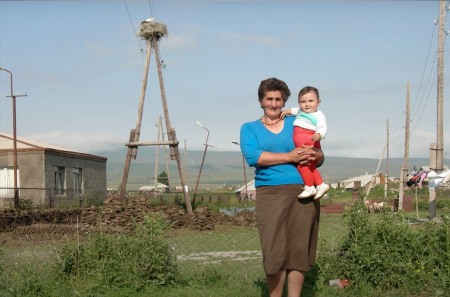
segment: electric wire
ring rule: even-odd
[[[413,106],[411,110],[413,111],[415,107],[417,100],[423,81],[428,60],[432,44],[433,38],[434,38],[434,34],[437,23],[435,23],[434,27],[433,25],[433,30],[430,42],[429,49],[427,55],[426,61],[424,67],[421,80],[418,91],[417,92],[415,100]]]
[[[138,42],[139,47],[141,52],[141,56],[143,65],[143,67],[145,67],[144,54],[143,47],[142,49],[141,43],[139,39],[136,31],[134,27],[130,13],[127,5],[126,0],[124,0],[124,3],[130,20],[135,36]],[[148,103],[149,102],[150,109],[152,117],[152,120],[157,127],[152,107],[151,102],[148,98],[148,92],[147,87],[145,93]]]

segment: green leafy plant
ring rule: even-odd
[[[144,222],[136,226],[136,231],[132,234],[106,234],[99,232],[88,235],[85,241],[79,244],[78,240],[71,240],[59,250],[60,260],[55,267],[57,275],[67,278],[73,278],[95,284],[93,292],[105,292],[113,288],[127,288],[138,291],[149,285],[162,285],[173,284],[177,270],[172,250],[164,231],[168,226],[159,213],[150,213],[144,216]]]

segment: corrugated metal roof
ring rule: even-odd
[[[361,187],[363,187],[369,183],[372,179],[374,175],[372,174],[366,174],[368,175],[364,175],[352,178],[351,180],[352,180],[345,188],[345,189],[349,189],[354,187],[354,181],[361,181]]]

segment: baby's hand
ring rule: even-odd
[[[322,138],[320,134],[319,133],[315,133],[312,137],[312,141],[320,141]]]
[[[283,118],[287,115],[291,115],[291,113],[290,109],[286,110],[285,110],[281,112],[280,117],[281,119],[285,119]]]

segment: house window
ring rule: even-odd
[[[12,167],[0,167],[0,198],[10,198],[14,197],[14,168]],[[19,168],[17,168],[17,186],[20,187],[20,181]],[[20,189],[19,192],[20,194]]]
[[[58,195],[63,195],[64,193],[64,174],[65,168],[63,167],[54,167],[55,173],[55,194]]]
[[[74,180],[74,193],[75,195],[80,194],[82,194],[82,169],[80,168],[73,168]]]

